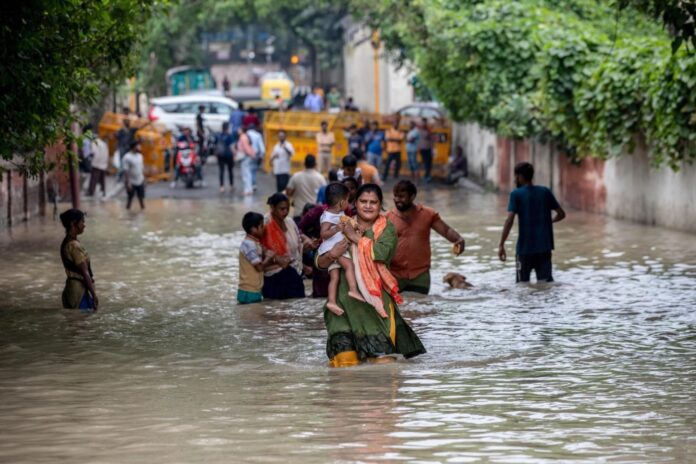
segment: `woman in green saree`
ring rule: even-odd
[[[316,260],[318,267],[325,269],[352,245],[357,272],[362,280],[361,291],[368,301],[379,297],[387,315],[386,319],[380,316],[373,305],[348,297],[348,286],[342,269],[336,303],[343,311],[335,313],[324,307],[324,319],[328,334],[326,351],[332,367],[344,367],[356,365],[363,361],[378,362],[392,362],[397,354],[410,358],[426,352],[419,338],[401,316],[397,304],[400,299],[391,281],[387,268],[396,250],[397,236],[394,226],[381,214],[383,196],[380,187],[374,184],[366,184],[357,189],[356,198],[357,222],[364,235],[348,227],[344,231],[347,240]],[[372,260],[361,263],[359,259]],[[364,295],[369,290],[373,295]]]

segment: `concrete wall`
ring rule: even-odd
[[[56,163],[56,168],[52,171],[36,177],[24,176],[20,171],[13,169],[14,164],[0,161],[0,165],[3,169],[0,181],[0,228],[8,227],[26,221],[35,216],[41,216],[45,215],[51,200],[70,199],[70,191],[68,174],[64,171],[60,156],[64,152],[64,148],[61,144],[46,149],[45,154],[48,161]],[[22,161],[17,158],[16,163]]]
[[[574,164],[569,157],[554,146],[534,140],[524,140],[503,138],[474,124],[455,124],[453,128],[453,145],[461,145],[467,155],[471,177],[483,184],[508,193],[514,186],[513,168],[520,161],[531,161],[535,167],[535,182],[550,187],[563,205],[585,211],[692,232],[696,232],[696,166],[683,164],[677,173],[668,168],[655,168],[650,165],[649,149],[639,143],[634,153],[605,161],[597,159],[586,159]]]
[[[357,106],[363,111],[375,112],[374,60],[375,52],[370,42],[371,30],[357,25],[352,25],[347,28],[346,39],[343,56],[345,79],[345,97],[352,96]],[[405,68],[397,69],[384,52],[384,48],[379,49],[379,113],[392,113],[414,101],[414,93],[409,81],[411,73]]]

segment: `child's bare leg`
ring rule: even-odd
[[[352,259],[348,258],[344,256],[338,258],[339,265],[340,264],[344,270],[346,275],[346,279],[349,287],[348,295],[353,298],[360,301],[365,301],[360,292],[358,288],[357,283],[355,272]]]
[[[328,297],[327,308],[333,313],[340,316],[345,312],[337,305],[337,294],[340,277],[340,269],[333,269],[329,271],[330,279],[328,290]]]

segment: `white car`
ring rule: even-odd
[[[190,95],[159,97],[151,99],[148,116],[150,120],[164,125],[175,134],[180,132],[181,127],[190,127],[195,134],[196,118],[200,106],[205,107],[204,118],[204,126],[215,132],[221,132],[223,122],[229,121],[231,113],[238,107],[238,103],[231,99],[221,96],[198,94]]]

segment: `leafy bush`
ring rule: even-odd
[[[507,136],[522,137],[549,135],[576,156],[611,157],[632,149],[636,136],[642,135],[648,143],[654,165],[666,164],[677,170],[683,160],[692,161],[696,156],[696,56],[683,48],[672,54],[671,39],[653,19],[640,12],[597,0],[471,0],[465,1],[443,0],[361,2],[362,17],[381,30],[388,47],[415,64],[422,79],[458,121],[473,121]]]

